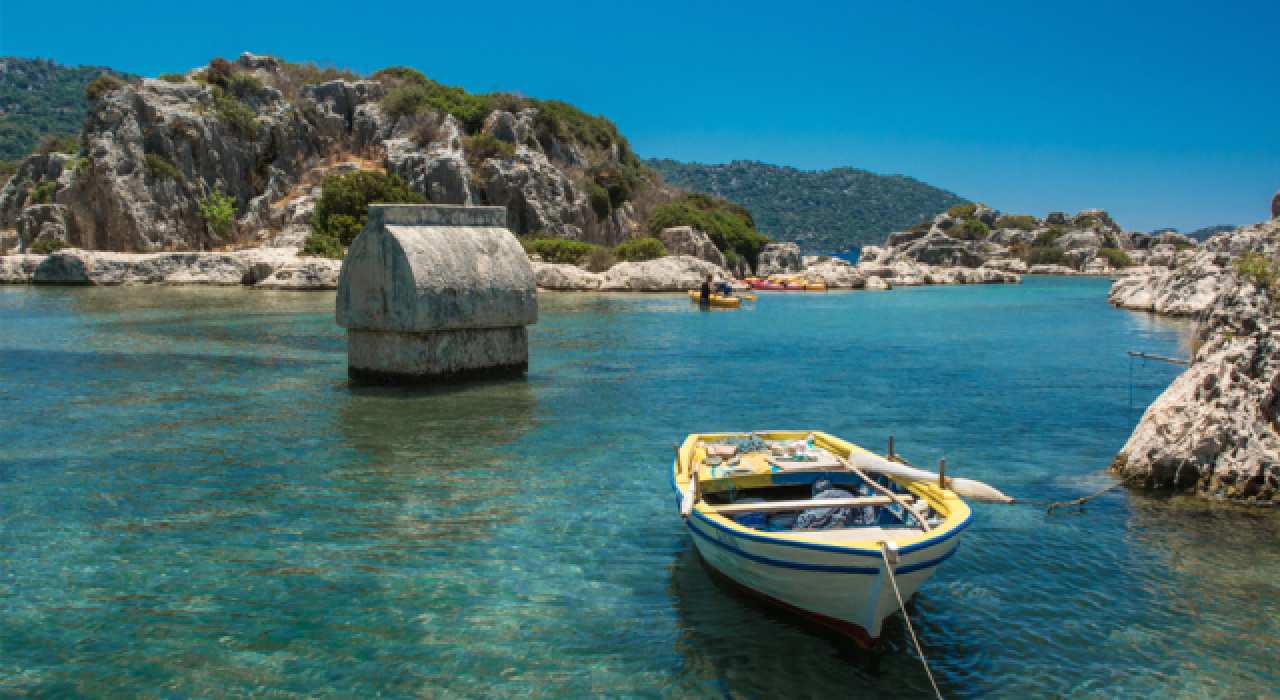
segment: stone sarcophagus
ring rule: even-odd
[[[537,294],[533,272],[525,251],[506,226],[506,208],[433,205],[372,204],[366,226],[347,251],[340,275],[336,305],[336,322],[348,332],[349,377],[361,381],[387,384],[444,382],[472,378],[518,376],[528,370],[527,326],[537,322]]]

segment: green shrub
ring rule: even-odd
[[[1025,241],[1019,238],[1013,240],[1009,245],[1009,251],[1012,256],[1026,260],[1030,250],[1030,245]]]
[[[261,96],[265,89],[261,80],[253,74],[240,72],[233,74],[226,82],[226,91],[238,98],[242,99],[248,96]]]
[[[1066,251],[1060,248],[1048,247],[1032,247],[1027,256],[1026,261],[1029,265],[1046,264],[1054,264],[1067,266],[1069,261],[1066,255]]]
[[[1067,233],[1069,229],[1059,225],[1052,225],[1048,230],[1038,234],[1032,242],[1033,248],[1043,248],[1056,247],[1056,242],[1058,238]]]
[[[584,266],[588,271],[596,273],[601,273],[606,271],[615,265],[617,261],[608,249],[597,246],[592,246],[588,252],[585,259]]]
[[[312,219],[312,227],[314,232],[334,239],[344,246],[349,246],[367,223],[369,205],[373,203],[399,203],[424,204],[428,202],[422,194],[412,191],[400,177],[377,172],[361,171],[342,176],[332,175],[326,176],[322,183],[322,194],[316,203]]]
[[[988,227],[982,222],[976,219],[968,219],[962,223],[951,227],[945,231],[950,236],[962,240],[975,241],[985,239],[989,231]]]
[[[1104,247],[1097,250],[1097,257],[1102,258],[1108,261],[1112,268],[1120,269],[1133,266],[1135,263],[1125,252],[1114,248]]]
[[[208,67],[203,74],[204,81],[211,85],[226,88],[229,81],[236,72],[234,66],[228,61],[220,57],[216,57],[210,61]]]
[[[370,75],[368,79],[394,85],[413,84],[426,87],[433,82],[415,68],[400,66],[391,66],[379,70]]]
[[[38,184],[32,189],[27,199],[26,204],[31,205],[45,204],[51,201],[57,185],[56,181],[46,181]]]
[[[144,167],[147,176],[154,180],[173,179],[179,181],[184,179],[183,174],[176,166],[160,155],[153,153],[147,153],[145,156],[145,162]]]
[[[913,232],[928,231],[933,227],[934,223],[932,220],[921,222],[910,227],[908,230]]]
[[[126,86],[125,82],[113,76],[107,75],[101,75],[89,83],[85,89],[85,98],[90,101],[96,100],[108,93]]]
[[[34,242],[31,247],[31,252],[36,254],[47,255],[57,250],[70,248],[74,247],[67,242],[60,240],[53,239],[51,240],[42,240]]]
[[[1030,231],[1037,228],[1037,223],[1034,217],[1026,215],[1006,215],[1000,217],[996,222],[995,227],[1002,229],[1018,229],[1026,231]]]
[[[345,254],[342,244],[336,239],[328,235],[314,232],[305,239],[301,252],[307,255],[335,259],[343,259]]]
[[[199,215],[206,220],[217,237],[225,240],[234,223],[235,211],[234,201],[217,191],[213,191],[207,196],[201,199],[199,203],[200,210]]]
[[[1233,264],[1237,271],[1243,276],[1251,280],[1256,288],[1275,291],[1277,281],[1280,277],[1275,261],[1265,253],[1257,252],[1244,252]]]
[[[547,262],[577,265],[581,263],[595,246],[585,243],[560,239],[524,238],[520,240],[527,253],[540,255]]]
[[[637,238],[622,243],[613,249],[613,254],[619,261],[630,261],[637,262],[666,257],[667,253],[661,241],[654,238]]]
[[[428,109],[451,114],[471,133],[479,130],[492,108],[492,99],[485,95],[471,95],[460,87],[443,85],[427,79],[427,84],[412,83],[392,89],[381,103],[383,111],[395,117],[409,116]]]
[[[973,203],[954,205],[948,209],[948,215],[956,218],[967,219],[973,218],[976,214],[977,205]]]
[[[163,73],[157,76],[157,80],[172,83],[185,83],[189,81],[184,74],[178,73]]]
[[[515,156],[515,146],[511,144],[486,133],[481,133],[462,138],[464,155],[466,159],[473,167],[477,167],[488,158],[510,159]]]
[[[259,128],[255,113],[251,108],[234,98],[222,98],[215,101],[218,120],[225,126],[232,135],[243,140],[251,141],[255,139]]]
[[[0,179],[7,179],[13,176],[18,171],[20,164],[16,162],[8,161],[0,161]]]
[[[359,75],[348,69],[340,69],[331,64],[327,64],[323,67],[313,62],[304,62],[294,63],[278,59],[277,70],[277,79],[273,81],[273,87],[284,87],[286,95],[290,97],[296,96],[298,86],[310,84],[320,84],[337,80],[353,82],[361,79]]]
[[[592,148],[609,149],[614,143],[625,144],[613,122],[605,117],[589,115],[573,105],[557,100],[530,100],[530,106],[537,108],[538,112],[535,118],[535,125],[551,134],[561,141],[579,143]],[[620,154],[625,162],[629,149],[625,152]]]
[[[80,147],[77,139],[73,137],[54,134],[47,134],[41,140],[34,151],[40,154],[57,153],[74,154],[78,153]]]
[[[726,266],[731,270],[736,269],[739,264],[739,257],[734,251],[730,250],[725,252]]]
[[[597,217],[602,221],[608,218],[612,211],[612,205],[610,199],[609,193],[605,188],[593,183],[588,186],[588,193],[591,206]]]
[[[701,193],[686,193],[680,199],[654,208],[650,215],[648,223],[651,232],[655,234],[668,227],[687,225],[706,232],[718,249],[724,252],[732,250],[754,262],[759,250],[771,240],[756,231],[750,214],[745,208],[722,199],[717,199]]]
[[[1192,244],[1184,243],[1178,243],[1174,245],[1176,251],[1181,251],[1193,249],[1196,247]]]
[[[87,176],[89,173],[89,163],[87,157],[79,157],[71,160],[64,164],[63,169],[73,171],[82,176]]]
[[[1095,225],[1095,221],[1094,217],[1090,215],[1081,217],[1075,221],[1075,227],[1082,229],[1087,229],[1091,228]]]

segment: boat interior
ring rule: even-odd
[[[943,523],[947,517],[930,499],[913,493],[909,483],[894,477],[856,470],[844,459],[849,452],[834,444],[828,436],[817,434],[754,433],[747,435],[699,435],[688,456],[693,459],[688,469],[677,464],[677,478],[682,471],[695,478],[685,480],[696,493],[695,500],[718,515],[747,528],[779,535],[790,533],[834,541],[860,541],[917,536]],[[923,494],[935,489],[915,489]]]

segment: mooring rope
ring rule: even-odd
[[[1118,481],[1110,486],[1092,495],[1071,501],[1050,503],[1033,501],[1022,499],[1011,499],[1010,504],[1022,504],[1048,507],[1046,513],[1050,513],[1055,508],[1081,504],[1087,501],[1102,495],[1122,485],[1124,481]]]
[[[939,690],[921,646],[915,633],[908,614],[896,583],[896,579],[893,572],[893,566],[889,560],[886,546],[882,542],[881,551],[892,586],[899,604],[899,608],[906,623],[911,636],[934,691],[939,700],[943,698]]]

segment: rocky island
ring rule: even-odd
[[[1271,203],[1272,220],[1213,236],[1200,249],[1173,268],[1116,281],[1109,298],[1116,307],[1196,318],[1190,367],[1145,411],[1141,421],[1112,464],[1112,469],[1129,482],[1194,491],[1204,497],[1271,506],[1280,490],[1280,437],[1277,433],[1277,394],[1280,390],[1280,326],[1276,321],[1277,280],[1280,276],[1276,260],[1280,247],[1280,192]]]

